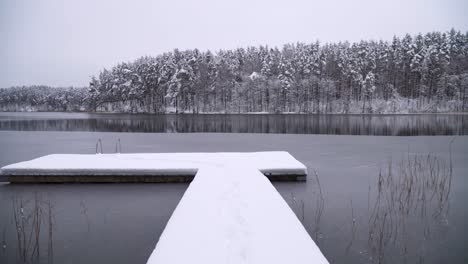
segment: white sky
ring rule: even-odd
[[[309,42],[317,40],[324,42],[345,40],[376,39],[390,40],[393,35],[423,33],[434,30],[445,31],[453,27],[464,32],[468,30],[468,1],[464,0],[320,0],[289,0],[285,1],[267,0],[236,0],[232,1],[210,0],[123,1],[116,0],[0,0],[0,87],[19,85],[44,84],[55,86],[83,86],[88,84],[91,75],[97,75],[102,68],[108,68],[119,62],[132,60],[144,55],[156,55],[175,48],[186,49],[215,50],[265,44],[276,46],[292,42]]]

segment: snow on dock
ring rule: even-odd
[[[17,182],[187,182],[192,180],[199,168],[204,167],[221,165],[246,166],[253,165],[272,180],[305,180],[307,173],[306,167],[287,152],[278,151],[274,152],[233,153],[228,152],[216,153],[153,153],[131,154],[52,154],[28,161],[17,163],[3,167],[0,171],[4,181]]]
[[[293,263],[297,264],[306,263],[328,263],[326,259],[300,222],[294,213],[266,177],[254,166],[233,167],[221,166],[201,168],[176,208],[149,259],[147,264],[156,264],[201,263],[205,264],[234,263]]]

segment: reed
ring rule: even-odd
[[[48,241],[47,246],[47,254],[48,264],[53,262],[53,218],[53,206],[50,200],[45,200],[38,193],[34,193],[34,197],[27,199],[21,196],[16,196],[12,198],[13,219],[15,227],[17,244],[17,259],[19,263],[38,263],[41,257],[41,242],[44,237],[43,227],[47,228]],[[6,240],[3,243],[6,249]]]
[[[318,173],[314,170],[315,181],[317,190],[315,191],[313,196],[305,201],[302,199],[297,199],[295,195],[291,191],[291,208],[295,213],[300,221],[301,221],[308,231],[318,244],[321,237],[320,227],[322,216],[324,211],[325,205],[325,201]],[[310,225],[310,221],[306,221],[306,212],[305,210],[307,201],[311,201],[313,204],[312,211],[313,209],[313,214],[310,218],[314,221]]]
[[[102,139],[101,141],[100,137],[96,143],[96,154],[103,154]]]
[[[121,141],[119,137],[116,143],[116,147],[115,150],[116,148],[115,152],[117,153],[121,153]]]
[[[373,263],[384,263],[386,251],[390,248],[400,250],[404,261],[408,255],[408,244],[412,238],[409,237],[408,232],[421,232],[420,238],[425,241],[431,237],[433,226],[439,224],[447,219],[449,211],[449,198],[452,181],[453,167],[450,148],[449,162],[432,154],[408,154],[400,162],[395,164],[390,160],[386,170],[380,170],[373,193],[369,186],[368,203],[369,216],[368,223],[368,245]],[[409,221],[419,221],[421,224],[417,230],[408,230]],[[376,199],[371,202],[372,196]],[[424,255],[422,251],[420,258]]]

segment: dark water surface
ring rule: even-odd
[[[282,115],[260,114],[218,114],[196,115],[187,114],[183,115],[113,114],[78,113],[10,113],[0,113],[0,130],[29,131],[84,131],[107,132],[142,132],[165,133],[183,133],[187,132],[210,133],[214,132],[225,133],[258,133],[303,134],[359,135],[411,136],[422,135],[468,135],[468,114],[427,114],[405,115],[314,115],[292,114]]]
[[[295,212],[324,254],[331,263],[467,263],[468,197],[467,183],[468,171],[468,136],[375,137],[371,136],[297,135],[278,134],[196,133],[185,134],[161,133],[45,132],[19,131],[0,131],[0,166],[53,153],[94,153],[96,140],[102,138],[104,153],[112,153],[116,142],[120,137],[123,152],[255,151],[286,150],[309,168],[308,182],[273,183]],[[20,185],[0,184],[0,263],[133,263],[145,263],[154,248],[165,225],[188,185],[184,184],[84,184]],[[392,165],[392,175],[387,175],[390,160]],[[421,171],[433,171],[422,176]],[[451,153],[449,146],[452,139]]]

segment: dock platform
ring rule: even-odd
[[[241,166],[254,166],[258,169],[272,181],[306,181],[307,168],[287,152],[276,151],[274,152],[259,152],[243,153],[231,152],[209,153],[150,153],[128,154],[54,154],[41,157],[31,160],[8,165],[0,169],[0,181],[14,183],[153,183],[176,182],[188,182],[192,181],[199,168],[203,167],[224,165]]]

